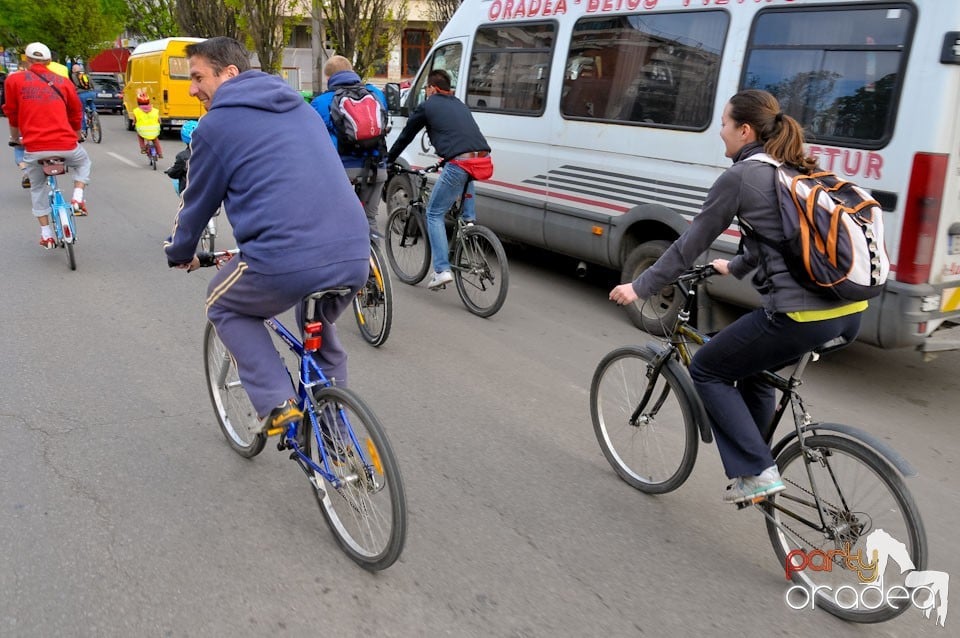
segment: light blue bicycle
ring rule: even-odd
[[[52,157],[39,160],[39,164],[47,178],[49,192],[50,216],[54,229],[57,248],[65,248],[70,269],[76,270],[75,246],[76,238],[76,229],[74,221],[74,211],[72,205],[66,202],[57,184],[57,176],[68,172],[64,157]]]

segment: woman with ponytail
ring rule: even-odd
[[[691,376],[710,418],[725,471],[732,481],[722,499],[736,504],[782,491],[784,487],[764,435],[775,409],[775,393],[758,376],[762,371],[782,368],[812,349],[840,336],[851,342],[859,332],[861,313],[867,304],[831,300],[806,290],[791,276],[780,252],[745,234],[742,253],[730,260],[716,259],[711,263],[720,274],[742,278],[753,272],[752,283],[763,298],[762,306],[744,315],[716,335],[694,355],[690,368]],[[634,281],[613,288],[609,298],[622,306],[652,296],[691,266],[736,218],[763,236],[779,241],[784,239],[777,193],[776,168],[767,161],[748,161],[761,152],[806,174],[816,169],[816,161],[805,154],[803,130],[797,121],[782,112],[777,99],[763,90],[743,90],[732,97],[723,110],[720,134],[727,156],[734,162],[713,184],[697,217],[656,263]]]

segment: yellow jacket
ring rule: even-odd
[[[150,112],[145,112],[139,107],[134,109],[135,127],[137,134],[141,137],[147,140],[151,140],[156,139],[159,135],[161,130],[159,109],[155,108],[151,108]]]

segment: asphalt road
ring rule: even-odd
[[[396,283],[396,316],[390,340],[379,351],[365,345],[348,315],[338,323],[351,357],[351,382],[387,425],[409,492],[409,534],[399,563],[381,574],[364,573],[338,550],[298,469],[270,446],[252,462],[232,453],[215,425],[204,383],[201,350],[204,290],[211,272],[168,271],[161,249],[178,201],[166,176],[150,171],[119,116],[104,116],[104,143],[87,147],[95,162],[88,217],[79,220],[78,271],[69,272],[62,251],[44,251],[13,161],[0,165],[0,636],[300,636],[309,633],[345,636],[758,636],[956,636],[956,610],[942,629],[913,609],[885,625],[851,626],[820,611],[793,611],[784,604],[785,582],[758,515],[721,504],[724,479],[715,449],[702,447],[695,472],[680,491],[656,498],[639,494],[616,477],[601,454],[590,425],[588,393],[592,371],[604,352],[648,337],[630,327],[622,311],[606,301],[607,277],[597,273],[577,280],[570,263],[511,247],[511,287],[504,310],[487,321],[468,314],[452,288],[440,293]],[[883,351],[857,344],[814,365],[803,392],[815,417],[861,426],[890,443],[922,471],[908,482],[924,516],[930,548],[929,568],[960,576],[958,461],[960,457],[960,352],[945,353],[928,364],[911,351]],[[161,168],[169,166],[181,142],[167,138]]]

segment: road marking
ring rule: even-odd
[[[130,166],[135,168],[140,167],[141,163],[136,163],[114,152],[108,152],[107,154],[120,161]]]

